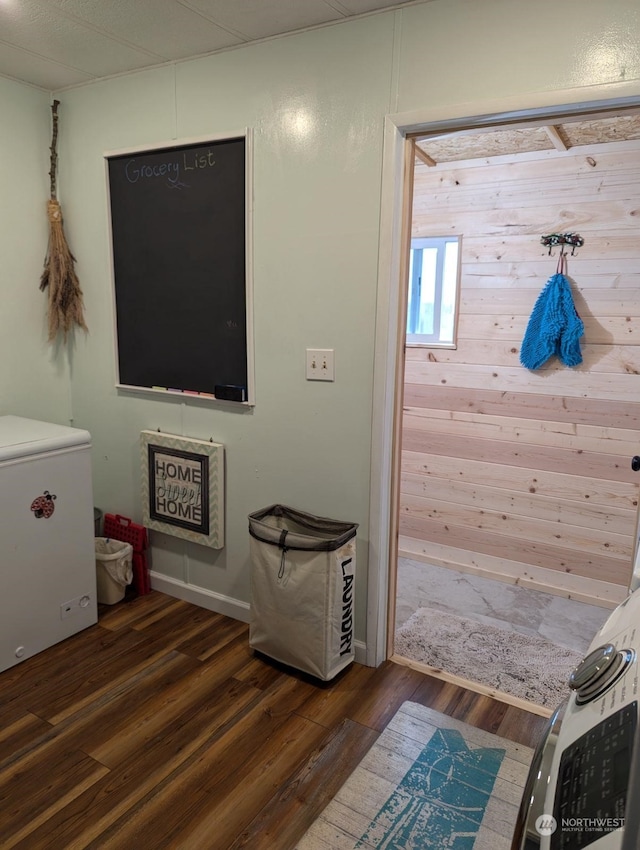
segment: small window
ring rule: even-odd
[[[455,346],[455,337],[458,281],[458,259],[459,237],[454,237],[414,238],[411,243],[409,269],[407,327],[406,341],[408,345]]]

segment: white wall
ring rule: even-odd
[[[0,330],[0,415],[12,414],[50,420],[63,424],[67,423],[70,409],[70,392],[66,359],[46,343],[46,295],[38,290],[47,248],[48,226],[46,204],[49,194],[49,153],[51,116],[49,94],[31,87],[0,78]]]
[[[93,433],[96,505],[140,519],[138,438],[140,430],[150,428],[223,442],[227,448],[226,548],[218,552],[160,535],[153,536],[153,569],[178,583],[177,594],[192,587],[245,603],[249,600],[247,513],[274,502],[360,523],[358,542],[357,638],[364,641],[365,631],[373,371],[384,115],[436,106],[476,113],[474,103],[487,98],[513,98],[526,108],[530,97],[562,89],[590,86],[640,78],[636,0],[537,2],[514,0],[435,0],[429,3],[234,50],[206,58],[105,81],[61,93],[61,179],[68,237],[74,247],[86,303],[90,335],[78,338],[71,379],[74,422]],[[103,152],[210,133],[233,132],[246,126],[254,129],[254,252],[256,407],[250,414],[116,393],[114,386],[114,342]],[[304,380],[304,348],[336,348],[336,381],[332,385]]]

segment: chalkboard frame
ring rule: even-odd
[[[118,392],[148,395],[186,403],[200,403],[225,408],[252,408],[255,404],[255,380],[253,330],[253,134],[250,128],[245,128],[240,131],[183,138],[103,152],[109,232],[109,246],[111,273],[114,339],[115,385]],[[244,239],[245,273],[244,277],[246,357],[246,387],[241,395],[232,390],[218,399],[213,393],[192,391],[178,387],[152,387],[122,382],[120,374],[120,359],[117,311],[117,291],[115,265],[111,192],[109,169],[110,160],[131,155],[138,157],[166,150],[178,153],[194,146],[237,141],[244,141],[245,160],[244,165]]]

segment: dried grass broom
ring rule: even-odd
[[[48,248],[40,283],[40,291],[48,290],[48,338],[51,343],[62,332],[65,342],[70,331],[76,325],[87,331],[84,315],[83,294],[74,268],[75,258],[70,250],[64,233],[62,211],[57,198],[57,172],[58,100],[54,100],[51,107],[53,121],[50,163],[50,198],[47,205],[50,232]]]

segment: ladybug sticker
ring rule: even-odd
[[[56,499],[56,495],[52,494],[48,491],[45,490],[43,495],[37,497],[31,504],[31,510],[34,514],[36,518],[49,518],[53,514],[55,509],[54,500]]]

